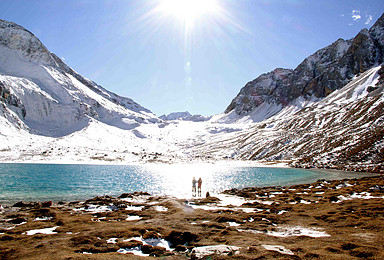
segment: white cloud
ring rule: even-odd
[[[352,19],[355,21],[359,20],[360,19],[361,19],[360,11],[356,10],[353,10],[352,13]]]
[[[367,25],[369,25],[371,22],[373,18],[372,15],[368,15],[367,18],[366,22],[364,23]]]

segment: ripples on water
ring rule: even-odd
[[[146,191],[152,194],[164,194],[184,198],[191,197],[191,183],[194,176],[203,180],[202,191],[203,197],[208,190],[212,194],[233,188],[241,188],[245,187],[286,185],[297,183],[311,182],[321,178],[325,178],[324,174],[307,170],[280,168],[240,167],[232,167],[227,165],[213,164],[175,164],[171,165],[159,164],[136,165],[132,166],[122,165],[73,165],[51,164],[0,164],[0,202],[13,202],[21,200],[28,201],[42,201],[46,200],[65,201],[82,200],[96,196],[105,195],[117,196],[123,193],[138,191]]]

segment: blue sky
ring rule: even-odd
[[[0,18],[20,24],[35,34],[50,51],[63,58],[68,65],[84,76],[94,81],[111,91],[130,98],[159,115],[176,111],[189,111],[194,114],[212,115],[223,112],[244,85],[255,78],[278,67],[294,68],[306,57],[340,38],[349,39],[353,37],[363,28],[369,28],[384,13],[384,1],[374,0],[278,0],[212,0],[215,5],[213,10],[195,14],[192,27],[182,16],[160,8],[165,0],[61,0],[0,0]]]

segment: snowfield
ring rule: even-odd
[[[254,123],[250,121],[241,123],[223,123],[214,116],[210,121],[197,122],[177,120],[155,123],[138,123],[131,130],[107,124],[91,117],[86,118],[84,127],[67,135],[58,137],[50,137],[30,133],[27,126],[20,122],[21,127],[16,128],[14,124],[9,124],[4,117],[0,117],[4,124],[0,131],[0,157],[2,162],[109,163],[127,164],[131,163],[150,162],[172,163],[177,162],[196,162],[230,160],[291,160],[306,154],[310,155],[322,149],[324,153],[313,155],[318,157],[317,163],[327,163],[328,157],[339,154],[348,147],[359,141],[362,136],[366,136],[370,130],[375,129],[383,124],[383,115],[379,114],[378,118],[374,121],[367,122],[367,118],[371,118],[384,103],[384,96],[371,96],[367,89],[370,85],[375,85],[379,78],[379,66],[362,74],[342,89],[335,92],[322,100],[304,103],[297,100],[298,107],[289,106],[284,109],[274,116],[259,123]],[[357,114],[350,115],[351,110],[358,106],[367,104],[366,113],[351,122],[349,117]],[[343,136],[348,137],[342,144],[332,147],[331,143],[341,140]],[[383,145],[382,141],[375,144],[378,148]]]
[[[384,136],[384,67],[378,64],[358,74],[343,87],[321,97],[317,95],[300,95],[290,101],[278,96],[266,102],[255,92],[249,93],[255,83],[262,93],[269,93],[279,81],[285,82],[292,73],[301,73],[300,67],[311,68],[323,68],[329,59],[339,59],[351,51],[351,41],[340,40],[310,56],[295,70],[277,69],[270,73],[264,74],[245,87],[231,105],[235,109],[210,117],[192,115],[188,112],[177,112],[160,118],[131,99],[116,95],[77,73],[52,53],[31,33],[22,27],[0,19],[0,162],[98,163],[127,164],[149,162],[162,163],[219,162],[233,163],[239,161],[280,162],[298,167],[316,167],[379,172],[383,172]],[[384,35],[381,23],[377,23],[370,32],[378,37]],[[304,75],[299,80],[307,79],[308,70],[303,70]],[[344,67],[340,67],[337,75],[346,71]],[[284,88],[279,93],[284,94]]]

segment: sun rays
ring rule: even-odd
[[[174,76],[167,78],[168,83],[177,85],[177,91],[182,93],[183,105],[185,110],[192,109],[197,89],[205,84],[205,82],[201,82],[202,76],[207,70],[202,71],[202,68],[206,67],[210,64],[214,64],[218,60],[210,60],[209,55],[212,51],[220,52],[224,58],[230,49],[237,48],[233,39],[237,37],[247,37],[251,34],[242,24],[234,4],[230,1],[208,0],[150,0],[141,2],[135,6],[136,15],[131,17],[130,22],[130,27],[135,29],[132,35],[135,39],[140,39],[144,47],[157,48],[159,45],[164,51],[153,56],[154,60],[161,57],[166,64],[171,64],[172,68],[168,68],[168,71],[172,70],[175,74]],[[161,72],[163,67],[159,67],[158,73],[160,78],[168,73]]]
[[[158,11],[167,15],[173,16],[183,23],[186,30],[193,28],[195,22],[205,16],[213,16],[219,13],[220,7],[217,0],[160,0],[158,7]]]

